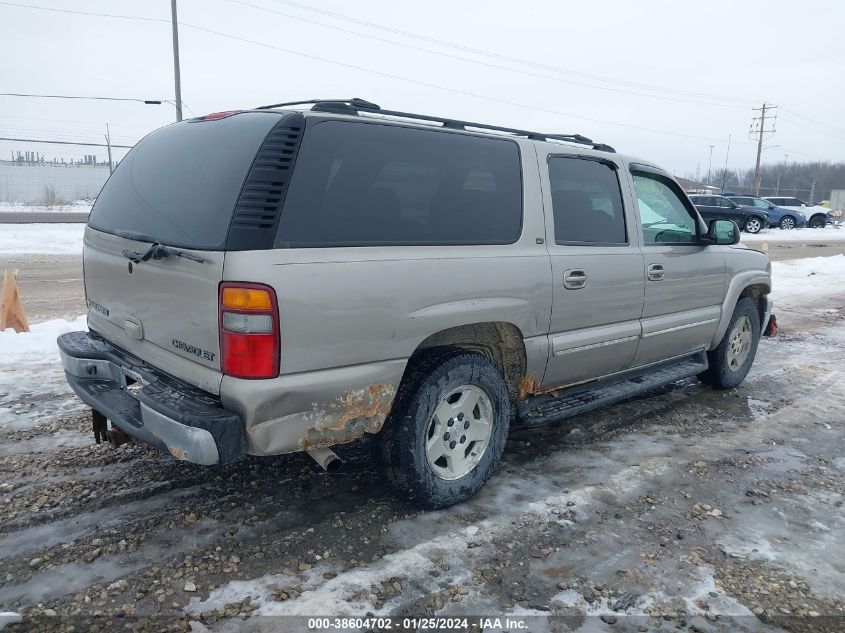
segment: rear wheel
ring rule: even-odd
[[[724,338],[717,347],[707,353],[710,368],[698,376],[701,381],[710,386],[721,389],[733,388],[744,380],[752,366],[760,336],[760,316],[753,300],[748,297],[738,300]]]
[[[825,228],[826,224],[826,218],[822,215],[818,214],[811,217],[807,225],[811,228]]]
[[[744,227],[746,232],[754,234],[758,233],[763,227],[763,223],[761,219],[755,216],[752,216],[747,219]]]
[[[779,225],[781,229],[786,230],[790,230],[796,228],[796,223],[795,219],[789,216],[784,216],[781,220]]]
[[[378,439],[378,451],[389,481],[400,496],[426,509],[443,508],[465,500],[474,495],[492,474],[502,455],[509,427],[511,409],[507,386],[498,369],[489,359],[478,354],[457,351],[429,358],[410,369],[397,396],[389,419]]]

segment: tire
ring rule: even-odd
[[[810,218],[808,222],[809,228],[825,228],[827,223],[826,218],[821,215],[815,215]]]
[[[756,216],[751,216],[746,220],[744,230],[749,233],[755,234],[760,232],[764,226],[764,222],[760,218]]]
[[[377,439],[377,452],[390,484],[400,497],[428,510],[443,508],[463,501],[475,495],[493,473],[502,455],[509,430],[511,407],[507,386],[497,367],[483,355],[457,350],[424,359],[409,370],[401,385],[387,423]],[[477,404],[469,410],[475,397]],[[486,417],[489,426],[482,425]]]
[[[707,353],[709,368],[698,376],[702,383],[718,389],[729,389],[737,386],[745,379],[753,363],[761,333],[760,316],[753,300],[749,298],[743,298],[738,301],[725,334],[719,345]],[[736,352],[744,346],[744,354]]]
[[[793,217],[789,216],[784,216],[780,221],[779,225],[782,230],[791,230],[796,228],[796,221]]]

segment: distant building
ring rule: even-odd
[[[689,193],[719,195],[721,191],[719,187],[705,184],[679,177],[674,177],[687,194]]]

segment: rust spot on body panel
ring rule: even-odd
[[[539,381],[535,376],[528,374],[521,380],[517,396],[518,400],[523,400],[530,396],[535,395],[539,389]]]
[[[380,431],[390,411],[396,391],[392,384],[376,384],[361,389],[350,391],[324,407],[315,411],[318,420],[314,426],[308,430],[308,435],[300,441],[300,448],[305,449],[319,447],[329,447],[334,445],[352,442],[368,434],[374,434]]]

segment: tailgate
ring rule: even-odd
[[[232,247],[229,237],[234,213],[242,192],[258,209],[248,208],[240,222],[253,232],[272,239],[274,223],[263,219],[277,182],[268,183],[256,204],[254,192],[244,184],[266,139],[275,139],[272,130],[287,130],[283,121],[288,114],[265,112],[240,112],[199,118],[166,126],[144,137],[120,162],[96,199],[85,235],[83,261],[89,312],[89,327],[136,357],[177,378],[218,395],[221,375],[218,315],[218,288],[223,275],[224,253]],[[270,180],[278,181],[290,166],[278,160]],[[141,260],[155,242],[167,246],[157,248],[156,255]],[[283,138],[282,148],[291,156],[295,142]],[[242,247],[257,248],[255,240],[246,239]]]
[[[218,286],[222,278],[224,253],[219,251],[180,250],[203,259],[202,263],[190,259],[174,256],[131,264],[122,251],[145,252],[151,244],[104,233],[88,227],[85,234],[84,265],[88,305],[89,327],[120,347],[165,372],[212,393],[218,393],[220,378],[218,311]]]

